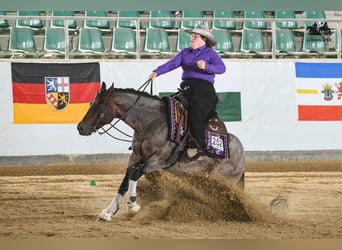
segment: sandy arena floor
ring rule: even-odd
[[[0,239],[36,239],[53,238],[70,239],[74,238],[119,239],[342,239],[342,162],[283,162],[279,163],[247,163],[245,191],[242,195],[223,180],[202,175],[180,178],[164,173],[152,183],[143,177],[138,186],[138,202],[142,205],[142,209],[135,217],[128,217],[123,203],[120,210],[109,223],[101,223],[96,221],[97,216],[103,208],[107,207],[121,182],[125,169],[124,164],[104,165],[61,165],[37,167],[0,167]],[[96,186],[89,185],[95,179]]]

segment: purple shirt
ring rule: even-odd
[[[196,49],[192,49],[191,47],[185,48],[182,50],[166,63],[161,65],[154,70],[158,76],[171,71],[181,66],[183,70],[182,79],[193,78],[202,79],[214,83],[215,74],[221,74],[225,72],[226,68],[220,56],[211,48],[204,45]],[[200,60],[204,60],[206,64],[205,66],[205,70],[198,69],[197,62]]]

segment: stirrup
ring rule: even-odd
[[[199,152],[200,151],[196,148],[188,148],[186,152],[187,156],[190,158],[194,158]]]
[[[203,160],[206,155],[204,151],[202,150],[200,150],[196,148],[188,148],[186,154],[187,152],[187,157],[192,160]]]

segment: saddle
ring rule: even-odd
[[[176,147],[175,151],[180,152],[184,152],[188,148],[191,143],[192,139],[189,134],[188,127],[188,102],[185,96],[183,95],[181,89],[179,92],[171,96],[166,96],[162,98],[166,103],[167,108],[168,134],[168,138],[169,140],[179,145]],[[205,133],[206,155],[213,158],[229,158],[228,134],[225,125],[223,121],[218,118],[215,111],[213,117],[209,121]],[[174,158],[177,156],[172,156],[169,158]]]

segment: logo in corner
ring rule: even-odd
[[[46,101],[49,107],[56,111],[60,111],[66,108],[69,103],[70,97],[70,82],[69,77],[45,77],[44,84],[45,82],[45,87]]]

